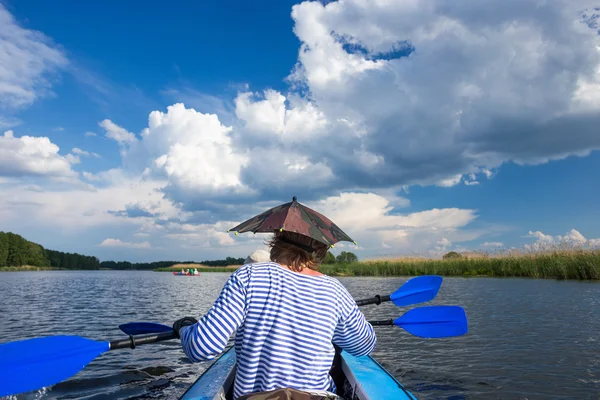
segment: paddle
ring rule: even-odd
[[[153,343],[176,338],[171,329],[170,331],[140,336],[131,336],[127,339],[108,342],[101,342],[77,336],[51,336],[0,344],[0,375],[2,379],[0,386],[0,396],[7,396],[39,389],[65,380],[77,373],[93,360],[108,351],[125,348],[134,348],[139,345]],[[452,306],[431,306],[412,309],[396,320],[380,321],[372,321],[372,325],[398,325],[415,336],[437,338],[461,335],[467,332],[466,316],[462,307]],[[159,329],[164,329],[165,324]]]
[[[169,326],[157,323],[147,322],[132,322],[128,323],[119,325],[119,329],[128,335],[135,335],[166,332],[172,331],[172,326]]]
[[[415,277],[406,282],[392,294],[384,296],[377,295],[367,299],[357,300],[356,305],[361,306],[371,304],[381,304],[382,302],[391,301],[396,305],[401,307],[430,301],[435,298],[442,284],[442,276],[429,275],[431,276],[421,276]],[[166,332],[172,329],[170,326],[148,322],[132,322],[118,326],[124,333],[131,335]]]
[[[412,309],[400,317],[394,320],[390,319],[381,321],[369,321],[373,326],[392,325],[398,326],[415,336],[426,338],[439,338],[465,335],[468,331],[468,325],[465,311],[462,307],[456,306],[426,306]]]
[[[54,336],[30,339],[0,344],[0,397],[41,389],[65,380],[77,373],[93,360],[102,354],[110,350],[126,348],[134,348],[138,345],[153,343],[176,338],[172,331],[144,336],[132,337],[127,339],[108,342],[97,341],[77,336]]]
[[[369,299],[357,300],[356,305],[361,306],[371,304],[380,304],[386,301],[391,301],[397,306],[401,307],[430,301],[436,297],[442,283],[442,276],[429,275],[427,276],[419,276],[411,279],[404,283],[400,288],[390,295],[384,296],[377,295]]]

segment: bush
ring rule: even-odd
[[[331,252],[327,252],[327,253],[324,259],[323,264],[333,264],[336,262],[336,258],[335,257]]]
[[[336,258],[336,263],[354,263],[358,261],[358,258],[354,253],[350,252],[342,251]]]
[[[457,259],[462,258],[462,255],[454,251],[451,251],[443,256],[443,259]]]

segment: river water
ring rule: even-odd
[[[378,345],[373,355],[419,399],[600,399],[600,283],[544,280],[477,278],[445,278],[437,298],[429,304],[459,305],[465,308],[469,321],[469,332],[466,336],[442,339],[419,339],[396,327],[377,327]],[[227,280],[229,273],[205,273],[198,277],[174,276],[168,273],[109,271],[0,272],[0,343],[48,335],[77,335],[99,340],[113,340],[125,337],[118,329],[119,324],[132,321],[150,321],[170,324],[176,319],[189,315],[199,317],[207,311]],[[15,397],[19,399],[174,399],[183,392],[210,363],[193,364],[187,360],[176,340],[105,353],[72,378],[55,386]],[[409,278],[349,278],[339,278],[356,299],[392,292]],[[404,310],[389,303],[362,307],[368,319],[385,319],[400,316]]]

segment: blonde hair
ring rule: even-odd
[[[320,265],[323,261],[328,251],[328,245],[301,234],[284,231],[278,232],[266,243],[270,248],[270,257],[272,261],[286,265],[294,271],[301,272],[304,268],[308,268],[317,271]]]

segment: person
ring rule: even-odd
[[[230,276],[213,306],[200,320],[188,316],[174,322],[173,329],[180,337],[184,353],[194,362],[211,360],[224,351],[230,336],[236,330],[235,347],[237,363],[234,387],[234,399],[254,393],[265,392],[286,388],[310,392],[336,393],[336,388],[330,372],[336,351],[334,345],[355,356],[368,355],[376,346],[376,337],[373,327],[369,324],[344,286],[336,279],[320,273],[318,268],[328,251],[328,246],[304,235],[285,231],[277,232],[269,242],[271,261],[255,264],[245,264]]]

